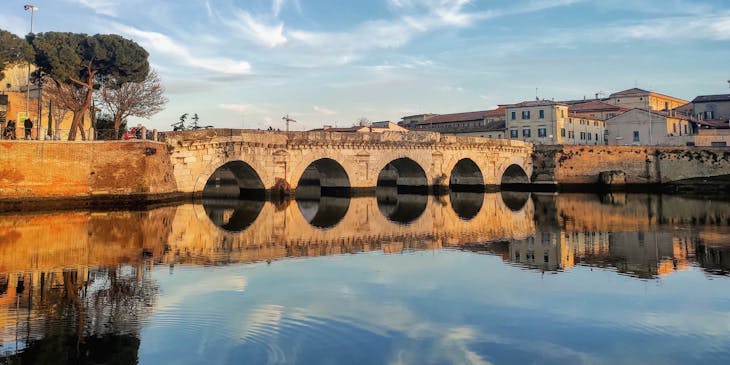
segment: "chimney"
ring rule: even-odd
[[[332,126],[330,125],[324,125],[323,128],[323,130],[327,130],[332,128]]]

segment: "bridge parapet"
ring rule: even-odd
[[[177,186],[183,193],[201,193],[208,180],[217,169],[234,161],[242,161],[254,171],[264,189],[271,190],[284,186],[288,189],[295,189],[306,170],[321,160],[334,161],[318,168],[339,165],[344,173],[332,171],[318,171],[323,175],[337,176],[338,181],[349,181],[349,188],[373,188],[377,186],[379,173],[395,160],[411,160],[423,170],[425,184],[431,186],[448,185],[454,167],[463,159],[472,160],[482,174],[485,185],[499,185],[504,172],[510,165],[518,165],[529,177],[532,169],[532,144],[519,141],[488,139],[484,138],[447,136],[432,132],[343,133],[322,131],[314,132],[289,132],[224,129],[205,130],[165,133],[163,137],[170,150]],[[252,181],[247,177],[238,180]]]

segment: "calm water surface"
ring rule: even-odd
[[[80,211],[0,215],[0,364],[516,364],[617,364],[728,364],[730,355],[730,202],[680,197],[618,194],[605,196],[510,193],[485,194],[455,193],[443,197],[404,195],[389,190],[368,198],[334,198],[279,203],[215,200],[142,211],[96,212]]]

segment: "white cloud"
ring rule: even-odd
[[[115,0],[71,0],[71,1],[87,7],[91,9],[95,12],[99,14],[115,17],[117,16],[119,6],[119,2]]]
[[[681,17],[663,18],[650,20],[640,23],[613,27],[607,31],[609,35],[613,34],[613,40],[636,39],[669,41],[686,40],[696,40],[703,39],[707,40],[724,41],[730,40],[730,15],[725,14],[723,15],[713,15],[701,17],[694,16],[688,17]]]
[[[321,114],[326,115],[333,115],[337,114],[337,112],[333,110],[322,107],[315,105],[314,104],[313,109],[314,111]]]
[[[109,26],[121,34],[128,36],[137,41],[146,49],[151,50],[174,57],[189,66],[228,75],[245,75],[250,74],[251,67],[248,62],[241,60],[236,60],[219,57],[202,57],[195,55],[185,46],[176,42],[169,37],[161,33],[140,30],[140,29],[117,23],[113,23]]]
[[[287,39],[284,34],[284,24],[281,22],[271,25],[265,24],[263,20],[255,17],[248,12],[240,10],[236,14],[235,19],[226,21],[225,22],[228,26],[236,32],[236,34],[244,38],[257,44],[271,48],[279,46],[286,43]]]
[[[278,17],[284,5],[285,1],[286,0],[273,0],[272,3],[272,11],[275,17]]]

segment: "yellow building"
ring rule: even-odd
[[[604,144],[604,124],[602,120],[585,117],[572,117],[569,112],[569,105],[564,103],[546,100],[529,101],[507,106],[505,115],[507,132],[510,139],[517,139],[537,144],[578,144],[595,145]]]
[[[0,82],[0,131],[5,131],[8,121],[12,120],[16,123],[15,135],[17,139],[24,139],[24,118],[30,118],[33,123],[31,134],[32,139],[38,139],[38,130],[39,124],[44,138],[50,138],[45,136],[49,128],[49,124],[55,139],[65,139],[72,123],[73,113],[69,111],[64,113],[51,103],[45,94],[41,96],[39,88],[35,85],[30,85],[30,91],[28,95],[27,71],[27,65],[18,65],[4,71],[5,77]],[[86,112],[84,116],[86,129],[90,127],[90,113]],[[0,132],[0,138],[5,138],[5,134]],[[49,109],[51,110],[51,119],[49,123]],[[39,100],[42,104],[39,109]]]
[[[635,108],[646,109],[650,109],[656,111],[667,111],[675,109],[688,103],[688,101],[678,98],[658,93],[637,88],[630,89],[611,94],[606,102],[611,104],[625,107],[631,109]]]

